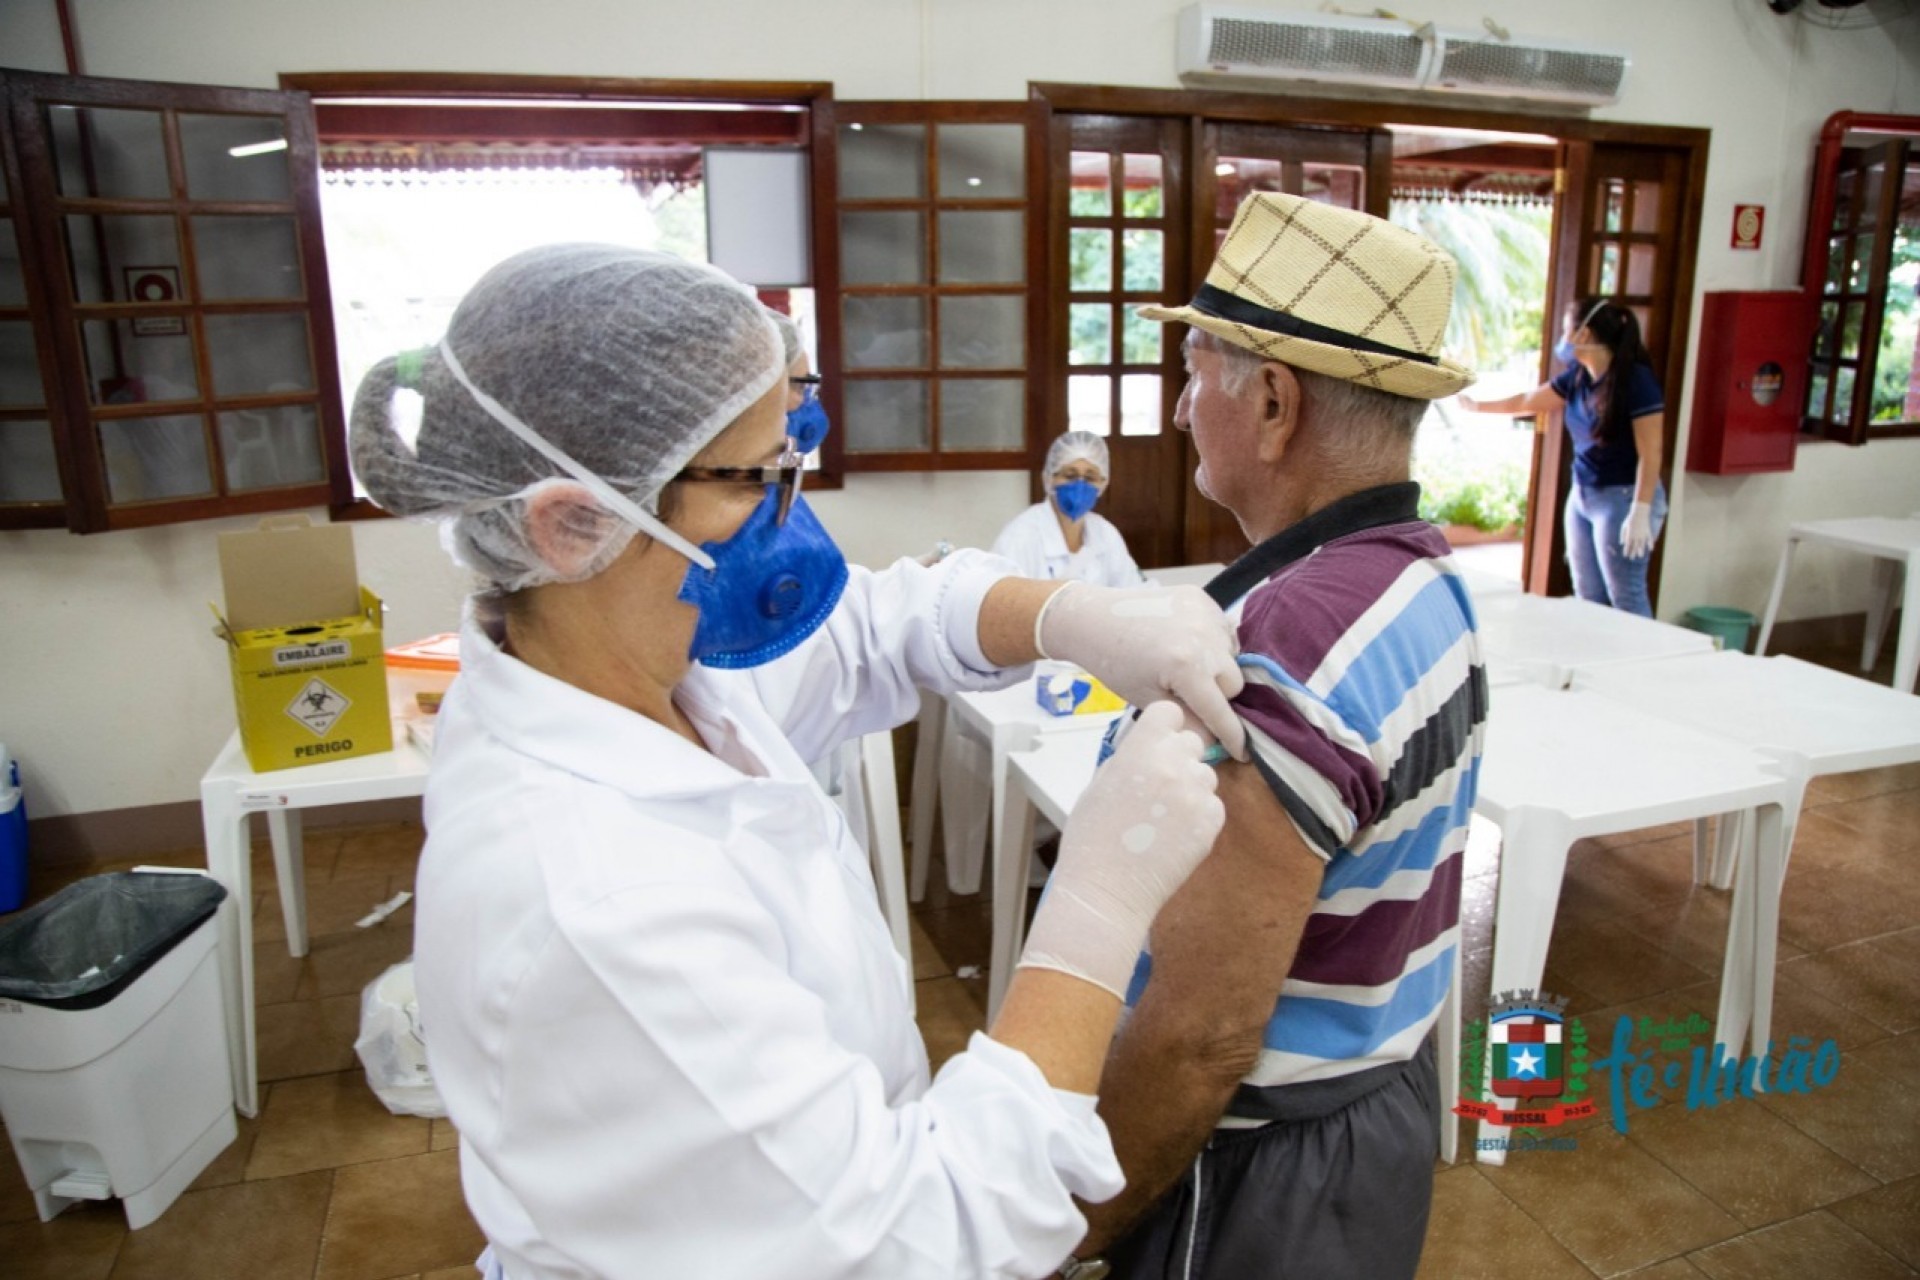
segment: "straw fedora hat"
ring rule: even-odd
[[[1189,306],[1143,306],[1138,313],[1151,320],[1182,322],[1276,361],[1412,398],[1435,399],[1455,393],[1474,381],[1474,372],[1438,354],[1451,307],[1457,265],[1449,255],[1424,238],[1370,215],[1281,193],[1255,193],[1242,202],[1205,281]]]

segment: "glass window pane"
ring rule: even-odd
[[[291,190],[284,120],[278,116],[238,115],[200,115],[183,113],[177,117],[189,197],[199,200],[282,201],[290,199]]]
[[[92,400],[97,404],[128,404],[198,399],[199,392],[193,345],[185,316],[169,315],[114,321],[86,321],[81,325]]]
[[[222,412],[216,416],[228,490],[242,491],[318,483],[326,478],[315,409],[308,404]]]
[[[1105,375],[1075,375],[1068,378],[1068,430],[1085,430],[1101,436],[1111,435],[1112,395],[1112,379]]]
[[[1358,209],[1363,205],[1364,173],[1359,167],[1306,163],[1303,167],[1303,194],[1309,199],[1343,208]]]
[[[996,450],[1023,450],[1025,445],[1025,380],[1017,379],[943,379],[940,384],[940,431],[942,451]]]
[[[1627,276],[1625,292],[1632,295],[1646,295],[1652,293],[1657,250],[1654,245],[1628,245],[1627,254]]]
[[[879,199],[923,199],[927,194],[925,126],[917,124],[855,124],[843,125],[839,133],[839,193],[842,200]]]
[[[1834,398],[1830,420],[1837,425],[1848,425],[1852,419],[1852,404],[1856,372],[1854,368],[1842,366],[1836,370],[1834,381]]]
[[[928,316],[924,297],[872,297],[850,296],[844,299],[845,365],[848,369],[922,369],[928,366]]]
[[[1069,363],[1075,365],[1103,365],[1112,361],[1112,307],[1105,303],[1071,303],[1069,307]]]
[[[1126,374],[1121,377],[1121,435],[1126,436],[1151,436],[1160,434],[1163,427],[1162,418],[1161,377],[1157,374]]]
[[[1856,360],[1860,355],[1860,338],[1865,308],[1864,304],[1855,302],[1845,308],[1843,322],[1839,355],[1841,359]]]
[[[65,218],[67,242],[76,299],[82,303],[140,301],[163,302],[183,299],[177,226],[172,216],[129,215],[98,215]]]
[[[917,379],[873,380],[849,380],[845,388],[846,448],[851,453],[931,449],[927,382]]]
[[[1920,420],[1920,381],[1915,380],[1916,354],[1920,352],[1920,299],[1915,296],[1920,279],[1920,253],[1916,253],[1915,236],[1903,227],[1896,227],[1892,258],[1894,263],[1882,315],[1871,420],[1878,422]],[[1910,193],[1914,185],[1910,179],[1908,186]]]
[[[220,397],[309,391],[315,387],[308,337],[306,315],[297,313],[207,315],[203,322],[215,395]]]
[[[60,193],[67,196],[133,199],[169,199],[171,194],[161,115],[152,111],[51,105],[45,108]]]
[[[291,216],[263,215],[259,216],[195,216],[191,222],[202,299],[285,299],[305,296],[295,221]]]
[[[957,369],[1020,369],[1025,367],[1025,325],[1026,299],[1022,296],[983,296],[979,297],[946,297],[939,300],[939,346],[941,367]]]
[[[1815,336],[1815,353],[1818,357],[1831,359],[1836,353],[1836,344],[1838,336],[1838,303],[1827,302],[1821,305]]]
[[[0,218],[0,306],[21,307],[25,305],[24,275],[14,225],[10,219]]]
[[[0,321],[0,405],[16,408],[38,406],[46,403],[45,389],[38,364],[31,322],[26,320]]]
[[[1853,259],[1850,266],[1848,291],[1854,293],[1865,293],[1870,286],[1871,261],[1874,250],[1875,235],[1871,232],[1865,232],[1856,237],[1854,242]]]
[[[1025,213],[1018,211],[944,211],[939,214],[939,281],[944,284],[1023,284],[1026,278]]]
[[[1130,152],[1120,158],[1122,174],[1127,182],[1126,216],[1130,218],[1157,218],[1166,211],[1166,201],[1161,188],[1164,178],[1159,155],[1136,155]]]
[[[1633,209],[1631,231],[1649,233],[1658,233],[1661,198],[1661,184],[1657,182],[1643,182],[1633,183]]]
[[[922,284],[927,280],[926,230],[924,214],[918,210],[843,212],[841,216],[841,245],[842,281],[847,285]]]
[[[1598,262],[1596,293],[1611,296],[1619,293],[1620,261],[1620,245],[1613,243],[1596,246]]]
[[[1122,327],[1123,361],[1128,364],[1158,364],[1162,361],[1164,325],[1144,318],[1130,308],[1123,310]]]
[[[1109,290],[1112,286],[1112,231],[1100,228],[1071,228],[1070,233],[1070,262],[1069,289],[1076,292]]]
[[[1848,240],[1842,236],[1830,239],[1828,246],[1828,261],[1824,291],[1828,295],[1844,291],[1847,268],[1850,260],[1848,249]]]
[[[45,420],[0,420],[0,503],[52,502],[61,500],[62,494],[51,424]]]
[[[1619,179],[1610,179],[1603,182],[1600,194],[1598,228],[1606,232],[1617,233],[1623,229],[1625,194],[1625,182]]]
[[[1805,416],[1825,420],[1828,411],[1827,398],[1829,387],[1829,373],[1823,370],[1815,373],[1810,380],[1808,401]]]
[[[196,414],[164,417],[114,420],[98,423],[110,502],[119,504],[211,494],[213,490],[202,418]]]
[[[1123,290],[1157,292],[1163,288],[1164,233],[1156,229],[1130,228],[1123,233]]]
[[[1110,156],[1103,152],[1074,152],[1071,156],[1069,211],[1070,216],[1089,217],[1110,216],[1112,212],[1110,164]]]
[[[1019,198],[1025,195],[1025,126],[1018,124],[943,124],[936,127],[937,162],[939,177],[938,190],[941,197],[990,199]]]

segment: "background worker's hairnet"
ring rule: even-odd
[[[768,312],[747,288],[715,269],[656,252],[600,244],[560,244],[527,250],[496,265],[475,284],[455,310],[444,341],[473,383],[536,433],[651,513],[661,487],[713,438],[786,375],[781,340]],[[499,592],[550,582],[586,580],[604,569],[629,544],[635,528],[587,497],[564,510],[581,542],[600,546],[563,576],[542,558],[528,539],[527,499],[533,491],[566,480],[560,468],[490,417],[451,373],[436,348],[384,358],[364,377],[352,407],[350,445],[355,473],[376,502],[396,515],[448,519],[443,538],[454,557]],[[418,430],[410,441],[396,420],[396,390],[415,389],[423,396]]]
[[[780,335],[785,363],[788,368],[805,353],[799,329],[793,320],[785,314],[768,308],[768,313]]]
[[[1052,488],[1052,479],[1061,468],[1076,460],[1084,460],[1098,468],[1103,478],[1110,480],[1109,447],[1103,438],[1090,432],[1077,430],[1064,433],[1055,440],[1050,447],[1045,460],[1044,478],[1048,488]]]

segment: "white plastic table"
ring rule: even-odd
[[[1570,845],[1577,839],[1749,810],[1756,811],[1755,857],[1741,860],[1736,876],[1715,1038],[1731,1047],[1742,1043],[1754,1008],[1752,934],[1758,885],[1778,885],[1784,861],[1784,819],[1794,786],[1777,761],[1756,750],[1589,690],[1564,690],[1525,684],[1502,687],[1492,696],[1475,810],[1500,826],[1502,835],[1490,990],[1540,988]],[[1505,1152],[1490,1146],[1477,1152],[1483,1162],[1504,1163]],[[1499,1127],[1482,1121],[1483,1137]]]
[[[1499,685],[1520,680],[1563,687],[1575,673],[1622,663],[1636,663],[1714,651],[1713,639],[1708,635],[1578,599],[1503,593],[1476,599],[1480,636],[1490,681]]]
[[[1764,655],[1779,608],[1794,551],[1801,542],[1821,543],[1874,557],[1875,587],[1869,605],[1860,669],[1870,672],[1877,659],[1897,580],[1904,576],[1903,602],[1892,687],[1903,692],[1914,692],[1916,676],[1920,671],[1920,518],[1864,517],[1794,523],[1788,530],[1754,652]]]

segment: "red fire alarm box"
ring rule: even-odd
[[[1811,297],[1799,291],[1707,292],[1704,297],[1687,470],[1719,475],[1792,470],[1807,388],[1814,307]]]

